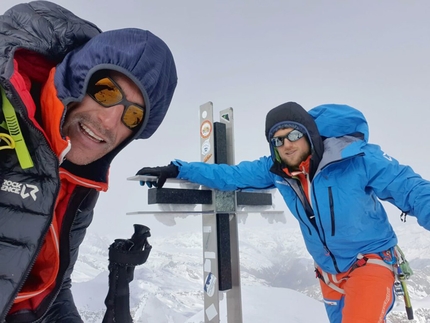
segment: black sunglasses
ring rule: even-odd
[[[293,130],[284,136],[274,137],[271,140],[272,145],[275,147],[279,147],[284,145],[284,140],[286,139],[290,141],[290,142],[294,142],[300,139],[305,135],[297,129]]]
[[[91,98],[104,107],[107,108],[120,104],[124,105],[124,109],[121,120],[125,126],[132,130],[139,125],[143,121],[145,113],[145,108],[138,104],[126,100],[124,92],[118,84],[109,76],[105,76],[91,81],[87,89],[87,93]]]

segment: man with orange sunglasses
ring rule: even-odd
[[[97,26],[76,16],[66,9],[48,1],[35,1],[13,7],[0,16],[0,88],[1,92],[0,133],[0,322],[82,322],[73,301],[70,276],[77,258],[79,246],[92,219],[99,192],[107,190],[109,167],[115,156],[134,139],[147,139],[156,131],[168,110],[177,82],[176,68],[172,54],[165,43],[149,31],[131,28],[101,32]]]

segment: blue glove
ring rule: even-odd
[[[179,173],[178,167],[171,162],[168,166],[152,167],[145,167],[139,170],[135,175],[150,175],[159,177],[157,181],[140,181],[141,185],[145,184],[149,187],[161,188],[164,184],[168,178],[176,178]]]

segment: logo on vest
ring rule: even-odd
[[[20,195],[23,199],[25,199],[30,196],[35,202],[37,198],[36,193],[39,192],[39,188],[37,186],[29,184],[23,184],[18,182],[14,182],[9,180],[4,179],[4,180],[0,189],[0,190]]]

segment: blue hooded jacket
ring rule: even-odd
[[[194,162],[190,163],[177,160],[173,162],[180,168],[178,178],[184,179],[220,190],[233,190],[251,188],[259,189],[275,187],[279,190],[291,212],[298,221],[308,250],[317,264],[326,272],[334,274],[347,271],[357,259],[358,254],[378,253],[397,245],[397,238],[380,200],[385,200],[397,206],[401,211],[418,218],[419,224],[430,230],[430,182],[423,179],[408,166],[400,165],[398,161],[382,151],[379,146],[368,143],[368,125],[362,113],[355,109],[345,105],[328,104],[313,108],[308,113],[313,117],[320,135],[314,134],[311,142],[323,139],[324,151],[311,182],[311,195],[309,204],[298,181],[277,170],[279,163],[274,156],[266,156],[254,161],[244,161],[235,166]],[[313,212],[316,220],[313,224],[309,219],[309,212]]]

